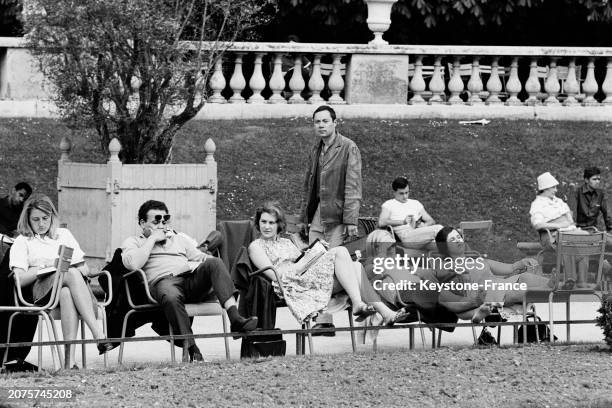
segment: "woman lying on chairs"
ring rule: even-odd
[[[362,282],[369,286],[367,279],[354,266],[349,253],[343,246],[330,249],[322,255],[311,265],[305,269],[301,268],[299,263],[293,263],[301,254],[300,250],[288,239],[279,236],[286,228],[285,216],[281,208],[276,203],[268,202],[256,211],[255,227],[262,235],[249,245],[248,252],[254,266],[259,269],[273,265],[277,270],[284,290],[281,294],[275,274],[270,270],[263,272],[273,283],[276,295],[282,296],[293,315],[300,323],[312,317],[326,307],[332,295],[343,290],[347,293],[352,302],[353,314],[360,321],[377,312],[382,316],[383,323],[390,325],[396,321],[405,317],[402,311],[394,312],[381,302],[377,296],[369,305],[361,299],[369,299],[367,288],[364,295]]]
[[[62,330],[65,340],[75,340],[78,330],[79,316],[83,319],[96,339],[101,340],[97,347],[101,355],[112,348],[112,344],[103,342],[105,337],[96,324],[96,301],[87,284],[87,278],[92,275],[84,261],[84,254],[74,236],[66,228],[59,228],[58,214],[51,200],[43,194],[30,197],[25,204],[18,222],[18,231],[20,235],[15,240],[10,253],[10,268],[18,277],[20,285],[24,290],[25,300],[36,305],[45,305],[49,300],[56,272],[39,277],[37,274],[40,269],[54,265],[61,245],[73,248],[71,266],[64,275],[59,297]],[[75,346],[66,345],[66,357],[67,367],[75,368]]]
[[[439,297],[439,303],[462,319],[470,319],[476,323],[480,322],[491,313],[494,307],[521,303],[526,289],[550,291],[555,290],[558,284],[558,279],[555,273],[550,279],[533,273],[520,271],[535,268],[538,264],[535,259],[525,258],[512,264],[504,263],[480,257],[466,257],[466,246],[460,233],[451,227],[446,226],[436,234],[436,242],[441,258],[436,273],[441,273],[450,277],[447,281],[463,287],[452,290],[441,290]],[[478,289],[469,288],[477,283]]]

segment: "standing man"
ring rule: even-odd
[[[28,199],[32,192],[31,186],[25,182],[20,182],[14,186],[8,195],[0,199],[0,234],[4,235],[10,238],[14,238],[16,235],[17,223],[22,210],[24,202]]]
[[[336,113],[330,106],[322,105],[313,112],[313,121],[316,138],[309,154],[309,165],[305,180],[305,191],[302,215],[303,222],[309,225],[309,240],[311,244],[317,238],[327,241],[331,247],[342,245],[347,237],[356,237],[358,229],[358,219],[362,193],[361,160],[359,149],[354,142],[338,133],[336,129]],[[324,314],[318,316],[317,323],[313,328],[334,328],[330,314]],[[336,334],[332,331],[324,334],[332,336]]]
[[[584,183],[581,187],[577,188],[576,195],[576,225],[581,228],[590,227],[597,227],[598,218],[601,212],[607,233],[612,233],[612,215],[608,211],[607,205],[603,190],[600,189],[601,181],[601,172],[599,168],[595,167],[587,167],[583,172]]]
[[[143,269],[151,295],[160,305],[175,334],[193,334],[190,320],[185,308],[185,303],[193,303],[203,301],[211,291],[215,294],[222,306],[226,309],[232,332],[248,332],[256,329],[257,317],[245,318],[238,313],[236,299],[238,294],[227,269],[221,260],[198,250],[195,244],[183,234],[178,234],[169,227],[171,217],[165,204],[159,201],[150,200],[142,204],[138,212],[138,221],[143,233],[126,239],[122,245],[122,262],[128,270]],[[191,361],[202,361],[203,357],[192,337],[185,339]]]

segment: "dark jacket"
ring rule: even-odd
[[[351,140],[337,133],[334,142],[327,151],[321,162],[319,193],[319,197],[321,208],[321,218],[322,224],[332,226],[340,224],[357,225],[362,194],[361,157],[357,145]],[[315,190],[319,157],[323,143],[319,138],[317,143],[312,146],[309,156],[309,167],[305,178],[304,191],[304,203],[302,207],[302,217],[305,223],[310,223],[314,215],[318,204],[316,200],[317,194]]]
[[[607,232],[612,230],[612,214],[609,213],[607,209],[607,205],[604,193],[601,189],[593,189],[585,184],[576,190],[576,225],[579,227],[590,227],[597,226],[597,220],[600,212],[602,214]]]

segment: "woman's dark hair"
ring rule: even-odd
[[[445,226],[436,234],[435,239],[436,244],[438,251],[442,256],[447,257],[450,255],[448,249],[448,245],[447,240],[448,236],[451,232],[455,230],[455,228],[449,226]]]
[[[407,178],[403,176],[400,176],[393,180],[392,185],[392,187],[393,191],[397,191],[398,189],[402,189],[408,187],[409,183]]]
[[[268,213],[276,218],[277,226],[277,233],[280,234],[286,231],[286,221],[284,212],[278,203],[279,202],[269,201],[264,203],[261,207],[256,210],[255,219],[254,221],[256,230],[261,233],[259,223],[263,213]]]

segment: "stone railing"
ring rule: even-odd
[[[212,104],[285,104],[322,103],[339,104],[478,105],[482,104],[493,105],[612,106],[612,48],[517,47],[318,44],[296,43],[235,43],[227,50],[222,61],[217,62],[208,84],[211,91],[208,101]],[[0,99],[11,100],[47,99],[42,79],[21,39],[0,38]]]
[[[218,64],[209,84],[214,94],[208,101],[214,103],[319,103],[324,100],[331,104],[352,103],[376,103],[474,105],[480,104],[501,105],[556,105],[571,106],[581,104],[585,106],[612,105],[612,48],[496,47],[386,45],[382,46],[326,44],[235,43],[229,50],[222,63]]]

